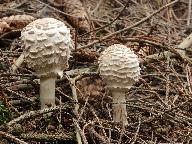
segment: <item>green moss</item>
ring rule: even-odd
[[[0,64],[0,70],[4,69],[3,68],[3,64],[1,62]]]
[[[102,30],[100,30],[96,32],[96,37],[103,37],[104,35],[104,31]]]
[[[5,123],[9,121],[13,118],[14,113],[9,110],[5,107],[1,101],[0,102],[0,125]]]

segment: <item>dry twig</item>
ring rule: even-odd
[[[4,132],[0,131],[0,136],[3,138],[5,138],[17,144],[27,144],[27,143],[19,139],[14,136]]]

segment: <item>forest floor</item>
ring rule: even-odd
[[[191,0],[90,0],[1,0],[0,3],[0,107],[0,144],[4,144],[15,143],[19,144],[58,143],[74,143],[95,144],[99,143],[126,144],[142,144],[175,143],[192,144],[192,70],[191,33],[192,31]],[[39,78],[32,69],[28,68],[25,61],[14,72],[12,67],[23,51],[23,44],[20,38],[22,29],[28,24],[36,19],[46,17],[52,17],[64,22],[70,29],[75,49],[73,50],[68,69],[64,73],[64,77],[56,80],[56,107],[52,107],[44,110],[40,110],[39,91]],[[109,90],[105,89],[105,84],[98,72],[98,58],[101,52],[109,46],[118,43],[122,44],[133,50],[138,56],[140,60],[141,75],[139,81],[126,92],[127,100],[127,113],[128,125],[125,126],[119,123],[115,123],[112,118],[112,98]],[[44,115],[48,112],[52,112],[51,115]]]

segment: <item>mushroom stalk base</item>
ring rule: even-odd
[[[112,90],[111,93],[112,93],[113,105],[113,119],[115,122],[122,123],[122,125],[128,125],[127,117],[126,104],[125,93],[124,91],[116,90]]]
[[[56,76],[54,77],[41,77],[40,80],[40,95],[41,109],[47,108],[48,107],[55,106],[55,84]]]

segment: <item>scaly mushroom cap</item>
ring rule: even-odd
[[[100,74],[106,83],[108,88],[111,89],[119,89],[124,90],[128,89],[139,79],[140,71],[139,63],[137,55],[134,54],[134,52],[125,46],[120,44],[115,44],[109,47],[101,53],[101,55],[99,59],[99,64]]]
[[[38,19],[32,22],[24,28],[22,32],[21,33],[21,38],[24,44],[24,53],[25,59],[29,67],[36,71],[40,76],[46,76],[50,74],[58,74],[62,76],[64,70],[68,68],[68,59],[70,58],[70,54],[72,46],[72,42],[71,38],[70,31],[65,25],[64,23],[60,21],[53,18],[45,18],[41,19]]]

